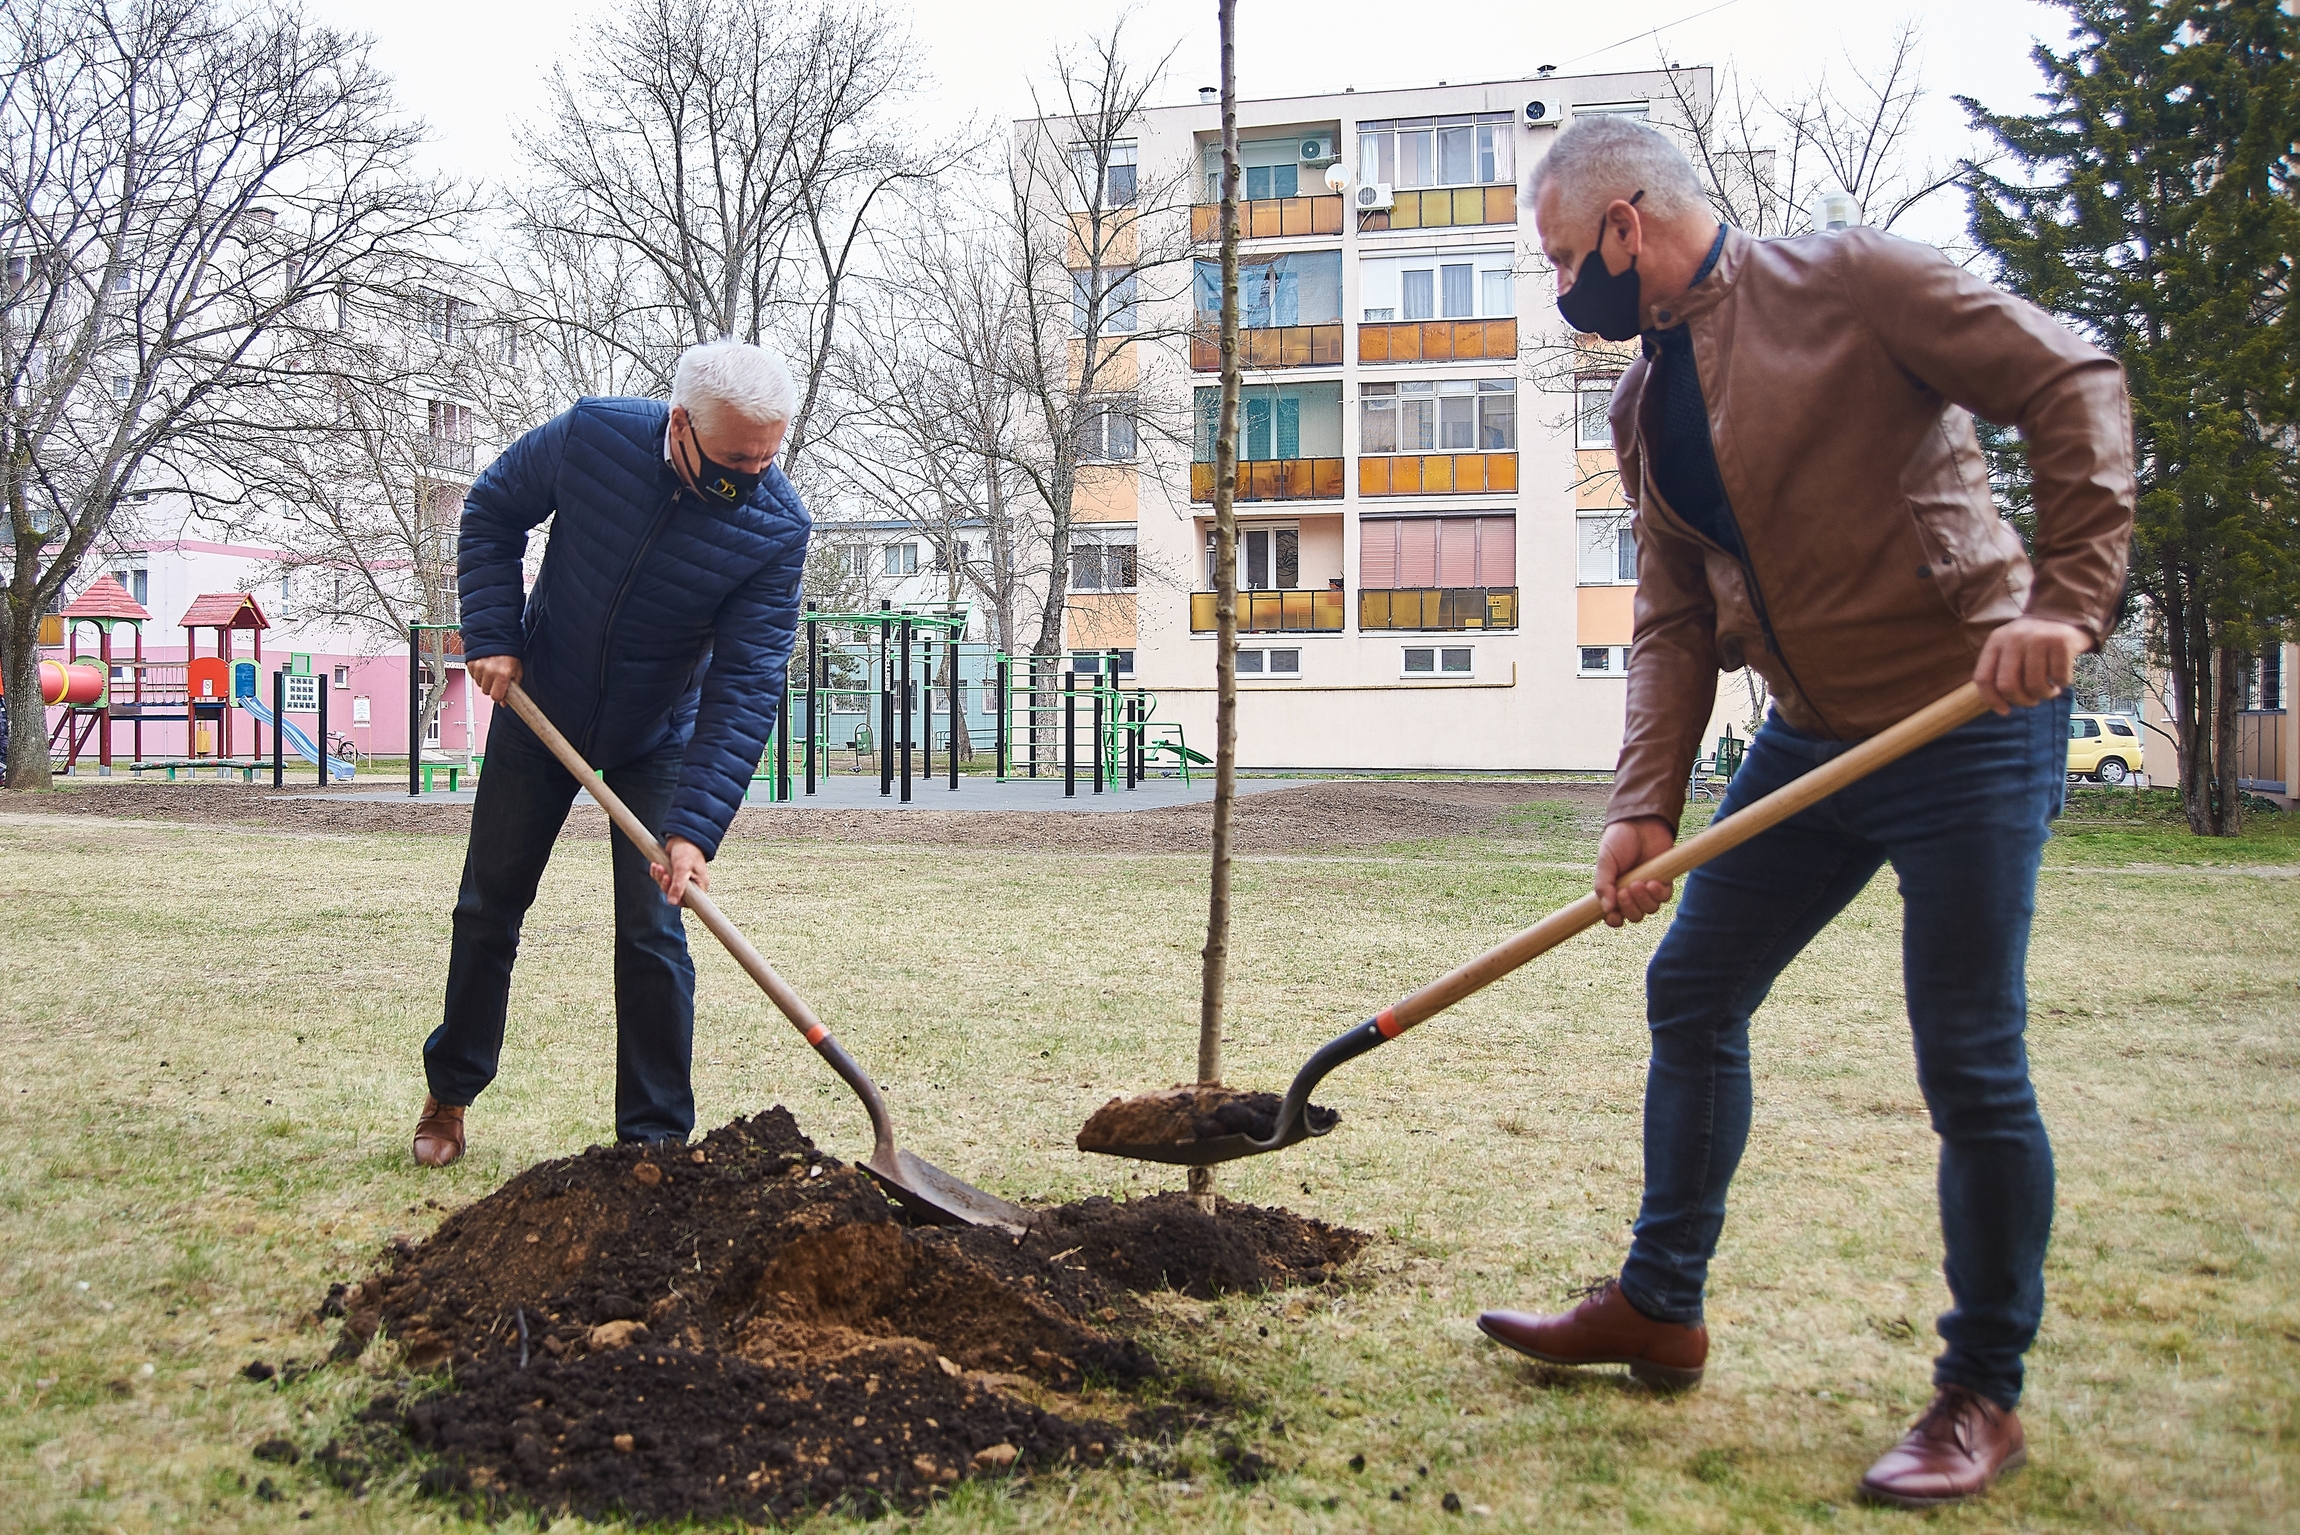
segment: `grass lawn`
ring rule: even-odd
[[[1535,1369],[1474,1333],[1481,1306],[1551,1307],[1619,1263],[1637,1198],[1643,1039],[1640,973],[1660,926],[1589,935],[1327,1082],[1346,1124],[1330,1139],[1224,1170],[1224,1192],[1372,1230],[1378,1239],[1347,1285],[1169,1308],[1163,1353],[1244,1404],[1234,1429],[1284,1469],[1256,1488],[1230,1487],[1200,1432],[1166,1466],[1055,1477],[1021,1493],[970,1483],[919,1526],[995,1530],[1905,1530],[1915,1517],[1857,1506],[1853,1482],[1926,1399],[1941,1287],[1930,1134],[1913,1082],[1900,1003],[1898,910],[1883,879],[1786,975],[1757,1023],[1758,1120],[1715,1271],[1708,1383],[1681,1399]],[[274,1434],[314,1447],[377,1388],[384,1359],[258,1387],[239,1368],[325,1350],[308,1316],[324,1291],[536,1159],[571,1152],[610,1131],[612,1032],[605,846],[564,843],[529,923],[502,1078],[473,1115],[473,1155],[441,1175],[408,1163],[420,1040],[437,1013],[459,840],[0,817],[0,1415],[0,1529],[444,1531],[463,1523],[404,1476],[357,1501],[248,1453]],[[1939,1530],[2263,1530],[2300,1528],[2300,891],[2300,816],[2259,817],[2241,847],[2203,847],[2125,798],[2066,825],[2040,889],[2030,1040],[2061,1179],[2047,1313],[2024,1410],[2033,1463],[1984,1504],[1930,1517]],[[714,892],[880,1078],[907,1145],[1002,1194],[1040,1199],[1147,1190],[1179,1177],[1076,1154],[1069,1137],[1102,1099],[1188,1074],[1204,901],[1199,858],[739,843],[717,865]],[[1379,1005],[1579,892],[1594,832],[1580,812],[1532,807],[1495,835],[1370,852],[1253,857],[1240,866],[1229,1080],[1280,1088],[1309,1049]],[[861,1112],[702,933],[697,1079],[704,1125],[781,1102],[836,1156],[868,1149]]]

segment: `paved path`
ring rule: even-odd
[[[1178,778],[1150,778],[1131,791],[1120,787],[1095,795],[1088,780],[1080,780],[1075,797],[1065,798],[1060,777],[1004,782],[962,775],[957,790],[948,789],[946,777],[927,782],[914,779],[910,803],[900,801],[900,783],[882,798],[876,774],[837,774],[820,779],[815,796],[805,795],[803,778],[794,775],[790,802],[776,805],[765,782],[753,782],[746,804],[781,809],[882,810],[1122,812],[1203,803],[1213,798],[1212,773],[1196,775],[1187,786]],[[474,789],[428,794],[413,800],[401,789],[300,794],[297,799],[373,803],[469,804],[477,797]],[[1292,778],[1240,778],[1237,789],[1241,795],[1283,788],[1309,780]],[[588,802],[588,795],[578,792],[578,802]]]

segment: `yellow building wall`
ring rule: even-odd
[[[1139,492],[1139,473],[1132,466],[1098,465],[1081,466],[1076,473],[1072,516],[1074,522],[1103,522],[1132,523],[1138,520]]]
[[[1136,644],[1137,594],[1130,592],[1113,593],[1072,593],[1067,601],[1066,647],[1074,649],[1131,648]]]
[[[1097,393],[1122,393],[1139,388],[1139,359],[1130,337],[1105,335],[1098,339],[1099,357],[1095,386]],[[1085,372],[1086,344],[1083,338],[1073,338],[1069,343],[1069,381],[1072,388],[1077,388]]]
[[[1576,589],[1576,642],[1584,646],[1617,646],[1630,644],[1632,637],[1635,586],[1582,586]]]
[[[1101,266],[1106,273],[1121,274],[1138,260],[1139,248],[1138,230],[1139,214],[1122,209],[1104,209],[1102,213],[1101,245],[1102,249]],[[1086,270],[1094,264],[1087,244],[1093,237],[1092,220],[1089,214],[1081,212],[1071,214],[1071,235],[1066,260],[1071,271]]]

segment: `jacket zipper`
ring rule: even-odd
[[[1741,568],[1767,646],[1779,661],[1793,688],[1823,724],[1827,722],[1809,690],[1805,689],[1786,656],[1770,618],[1769,609],[1747,548],[1746,537],[1727,497],[1723,504],[1724,515],[1732,527],[1741,551],[1736,554],[1695,528],[1663,498],[1655,496],[1649,454],[1640,452],[1640,466],[1647,497],[1654,504],[1662,507],[1683,532],[1698,542],[1727,555]]]
[[[600,722],[606,698],[613,654],[612,635],[617,618],[647,554],[659,536],[677,502],[679,493],[675,491],[655,516],[610,604],[601,632],[601,660],[593,710],[582,737],[582,752],[587,759],[593,755],[593,738]]]

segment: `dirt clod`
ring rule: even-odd
[[[1076,1145],[1084,1152],[1110,1152],[1131,1146],[1173,1146],[1229,1135],[1245,1135],[1258,1140],[1267,1139],[1275,1132],[1282,1096],[1269,1092],[1250,1092],[1203,1084],[1186,1084],[1130,1098],[1113,1098],[1095,1111],[1078,1134]],[[1339,1112],[1310,1103],[1304,1113],[1312,1131],[1323,1132],[1338,1122]]]
[[[820,1155],[781,1108],[714,1131],[670,1176],[641,1147],[602,1147],[527,1170],[344,1293],[348,1349],[378,1334],[396,1341],[414,1368],[452,1367],[452,1387],[405,1410],[406,1432],[447,1467],[443,1496],[485,1489],[543,1508],[638,1520],[775,1519],[838,1502],[862,1512],[917,1508],[963,1477],[1104,1460],[1128,1432],[1076,1397],[1091,1382],[1118,1389],[1160,1373],[1156,1360],[1123,1326],[1129,1293],[1165,1288],[1197,1296],[1326,1281],[1367,1239],[1284,1211],[1223,1203],[1210,1217],[1179,1193],[1123,1203],[1100,1198],[1041,1211],[1020,1240],[990,1228],[906,1228],[867,1175]]]

